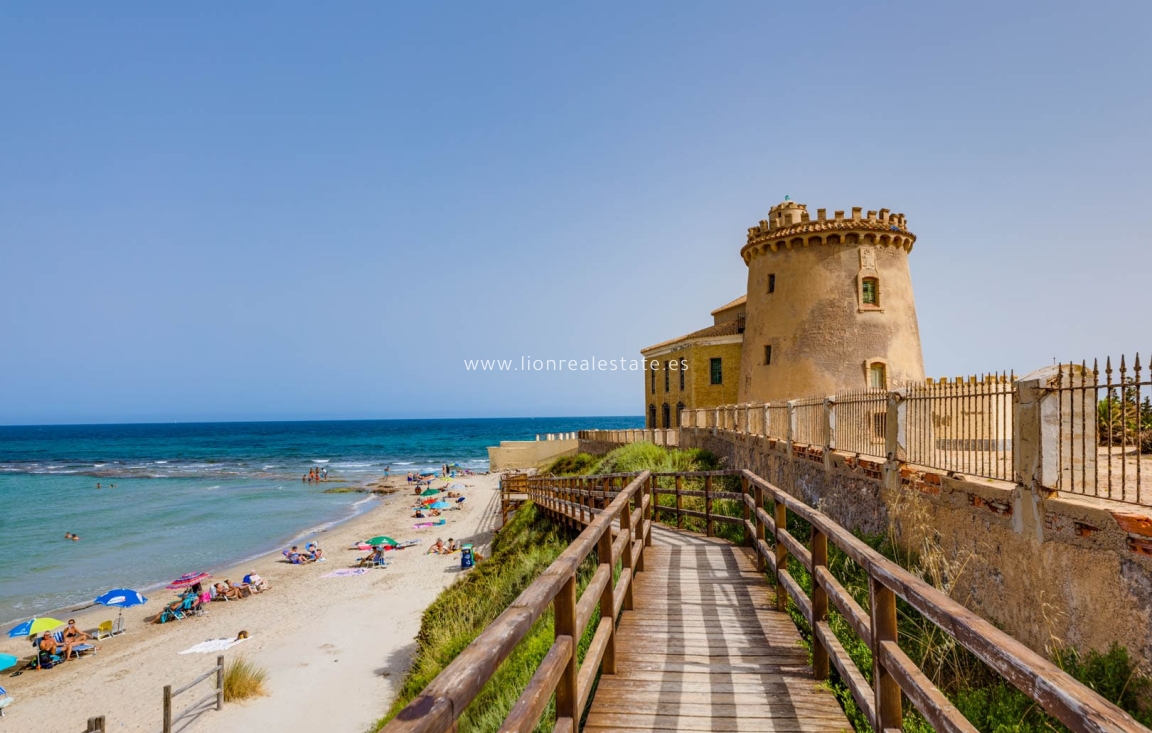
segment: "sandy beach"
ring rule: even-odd
[[[43,671],[28,670],[13,678],[14,667],[0,674],[0,683],[15,700],[0,723],[0,731],[82,730],[89,716],[105,715],[109,731],[142,732],[160,729],[163,685],[180,687],[214,666],[216,654],[179,653],[207,639],[234,638],[245,629],[251,638],[223,652],[227,660],[242,654],[268,671],[267,696],[199,714],[192,731],[246,731],[264,727],[282,730],[364,731],[386,711],[408,667],[423,610],[443,588],[460,576],[460,555],[427,555],[426,550],[439,537],[472,543],[486,556],[499,519],[498,475],[463,477],[465,500],[460,511],[445,511],[446,526],[413,530],[412,496],[402,477],[399,490],[362,515],[316,535],[328,561],[302,566],[289,565],[279,552],[213,574],[213,579],[239,582],[246,573],[256,571],[271,584],[272,590],[239,601],[210,603],[207,614],[161,625],[148,623],[177,593],[165,590],[153,591],[146,605],[123,611],[127,633],[100,641],[96,654]],[[399,540],[420,539],[421,545],[388,553],[390,567],[347,577],[321,577],[340,568],[349,568],[364,552],[349,550],[353,542],[383,533]],[[117,610],[99,606],[56,618],[74,618],[85,631],[117,616]],[[0,639],[0,652],[30,657],[31,645],[24,639]],[[176,698],[173,708],[178,711],[212,691],[208,682]]]

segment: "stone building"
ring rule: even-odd
[[[641,350],[646,359],[658,359],[655,369],[645,371],[645,411],[648,427],[677,426],[677,406],[697,408],[736,403],[776,401],[862,389],[891,389],[925,380],[908,256],[917,237],[908,230],[903,214],[853,208],[850,216],[838,210],[830,217],[820,208],[813,219],[805,205],[787,200],[771,208],[767,219],[748,230],[747,241],[740,254],[748,268],[747,294],[713,312],[714,326]],[[685,390],[662,390],[671,360],[683,357],[689,364]],[[716,359],[723,365],[719,384],[710,370]],[[679,385],[679,377],[671,374],[671,384]]]
[[[645,404],[646,426],[650,428],[678,427],[681,410],[734,403],[737,397],[745,320],[745,297],[741,297],[713,311],[714,325],[698,331],[648,347],[641,352],[645,360]]]

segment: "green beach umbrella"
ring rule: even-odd
[[[53,618],[34,618],[28,621],[24,622],[9,630],[8,636],[12,638],[35,635],[45,631],[49,631],[63,625],[63,622]]]
[[[373,546],[386,545],[395,546],[399,544],[397,541],[390,537],[386,536],[376,536],[365,543]]]
[[[432,496],[436,495],[441,492],[436,489],[430,488],[422,492],[421,496]]]

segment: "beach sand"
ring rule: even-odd
[[[193,731],[312,730],[361,733],[386,712],[408,668],[422,612],[441,590],[461,576],[460,555],[427,555],[426,550],[439,537],[472,543],[486,557],[500,518],[498,475],[459,478],[466,500],[461,511],[445,511],[446,526],[413,530],[412,497],[402,478],[399,492],[381,499],[378,506],[316,536],[328,561],[302,566],[287,565],[279,551],[212,575],[238,582],[253,570],[273,585],[270,591],[238,601],[210,603],[207,615],[159,625],[146,623],[177,595],[174,591],[152,591],[147,605],[124,610],[126,634],[99,641],[97,654],[43,671],[29,670],[10,678],[16,667],[0,673],[0,683],[16,701],[7,710],[0,731],[82,730],[90,716],[105,715],[109,732],[151,732],[161,728],[163,685],[179,688],[214,666],[217,654],[178,654],[205,640],[234,637],[245,629],[251,639],[222,652],[227,660],[242,655],[268,670],[267,697],[225,704],[223,711],[207,710],[194,719]],[[382,534],[401,540],[422,539],[419,546],[387,553],[392,566],[356,576],[323,578],[324,573],[351,566],[364,553],[346,549],[355,541]],[[86,631],[117,615],[117,609],[98,607],[54,617],[75,620]],[[213,692],[212,682],[206,682],[175,698],[173,708],[176,713]],[[25,639],[0,639],[0,652],[30,657],[31,645]]]

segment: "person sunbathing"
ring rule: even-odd
[[[456,552],[459,548],[458,548],[457,544],[453,538],[449,538],[446,550],[447,554],[448,553]]]
[[[44,669],[45,663],[50,664],[52,655],[58,655],[58,645],[54,637],[50,631],[45,631],[37,644],[40,667]]]
[[[289,561],[294,564],[304,564],[315,561],[310,555],[299,552],[298,546],[292,546],[292,547],[287,556]]]
[[[373,552],[369,555],[358,560],[357,567],[363,567],[367,565],[371,566],[384,563],[384,550],[382,545],[374,548]]]
[[[323,552],[318,543],[312,542],[306,545],[306,552],[313,561],[318,561],[323,557]]]
[[[270,586],[267,581],[253,571],[244,577],[243,581],[252,592],[262,592],[270,589]]]
[[[430,547],[426,554],[447,554],[448,551],[445,547],[442,539],[438,538],[436,542]]]
[[[414,513],[413,518],[425,518],[425,515],[422,510],[423,509],[417,508]]]
[[[214,586],[217,599],[234,600],[239,600],[241,596],[239,590],[223,583],[218,582]]]
[[[65,643],[65,660],[69,659],[73,651],[74,646],[87,642],[90,638],[88,634],[82,631],[76,627],[76,623],[74,619],[70,619],[62,635]]]
[[[441,515],[441,511],[437,509],[431,509],[429,515],[432,516],[439,516]]]

